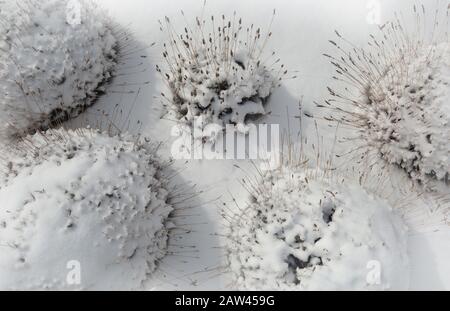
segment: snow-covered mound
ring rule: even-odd
[[[336,48],[335,54],[327,55],[336,70],[335,80],[340,84],[329,89],[332,98],[326,102],[328,107],[334,110],[330,118],[356,129],[354,137],[348,137],[352,145],[351,149],[362,151],[361,158],[366,159],[371,163],[377,158],[382,163],[392,164],[404,170],[413,181],[418,182],[431,190],[449,183],[450,169],[450,85],[450,53],[447,35],[448,13],[442,20],[437,13],[432,37],[427,38],[428,28],[419,21],[428,19],[425,12],[421,13],[414,7],[418,27],[411,31],[398,21],[386,23],[377,35],[371,35],[368,48],[357,48],[336,31],[338,41],[330,41]],[[355,149],[355,142],[360,145]]]
[[[367,140],[377,148],[384,159],[392,164],[396,164],[404,169],[413,179],[421,181],[430,178],[449,182],[450,177],[450,46],[447,42],[436,46],[432,46],[420,50],[417,56],[409,60],[408,64],[400,64],[406,71],[399,71],[399,66],[395,65],[382,76],[379,81],[374,82],[368,90],[368,98],[371,103],[371,109],[367,110],[368,116]]]
[[[263,35],[260,30],[252,26],[245,30],[241,20],[235,17],[227,21],[224,16],[218,20],[213,17],[208,22],[197,19],[196,28],[192,30],[186,28],[184,33],[180,35],[172,33],[170,22],[166,19],[169,35],[173,42],[168,43],[163,55],[168,64],[168,71],[164,72],[158,68],[169,87],[171,92],[171,98],[167,98],[169,102],[168,108],[172,117],[191,128],[198,127],[205,129],[204,139],[214,141],[216,132],[210,133],[205,128],[211,124],[222,130],[227,124],[235,125],[238,132],[245,134],[248,130],[245,125],[253,119],[266,114],[265,103],[275,88],[279,86],[280,81],[287,72],[282,65],[277,65],[279,60],[273,61],[272,57],[263,57],[263,50],[272,34]]]
[[[409,266],[407,254],[407,237],[406,228],[401,219],[394,214],[390,205],[385,201],[372,194],[356,183],[347,180],[343,184],[342,179],[326,177],[319,171],[298,167],[285,166],[282,170],[266,173],[255,190],[251,201],[247,207],[234,217],[229,232],[227,259],[236,286],[243,289],[256,290],[379,290],[394,289],[407,290],[409,281]]]
[[[167,184],[161,173],[161,165],[154,153],[154,148],[146,143],[139,143],[126,136],[111,136],[92,130],[84,130],[82,135],[78,132],[53,130],[45,134],[37,134],[28,137],[27,143],[19,146],[1,176],[0,185],[0,289],[22,289],[40,290],[45,289],[68,290],[76,289],[91,290],[125,290],[140,289],[142,284],[157,267],[158,261],[165,256],[168,243],[168,233],[172,225],[169,217],[173,209],[168,200]]]
[[[0,56],[0,134],[5,140],[24,135],[36,129],[45,128],[52,124],[76,115],[92,103],[105,91],[104,86],[111,78],[117,62],[118,41],[115,37],[111,21],[99,8],[88,0],[42,0],[20,1],[1,1],[0,12],[0,47],[1,51]]]

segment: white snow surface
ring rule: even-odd
[[[377,31],[379,25],[368,23],[367,18],[373,9],[367,7],[368,1],[354,0],[339,1],[327,0],[280,0],[275,2],[270,0],[207,0],[206,14],[232,16],[234,11],[245,20],[266,29],[274,8],[277,12],[272,28],[273,35],[266,48],[268,54],[275,50],[289,71],[299,71],[297,79],[283,81],[282,86],[273,91],[265,109],[268,113],[262,121],[273,124],[279,124],[282,130],[289,130],[296,135],[299,128],[298,117],[298,106],[301,101],[303,112],[313,115],[320,113],[312,102],[321,102],[328,97],[326,88],[332,81],[334,69],[322,54],[335,52],[327,40],[336,36],[333,30],[337,29],[355,44],[362,47],[367,44],[368,35]],[[180,234],[177,243],[181,245],[195,245],[199,253],[168,255],[164,260],[168,264],[155,271],[159,280],[145,289],[180,290],[216,290],[231,289],[231,275],[216,268],[222,264],[223,251],[221,246],[224,242],[215,233],[223,235],[222,225],[227,223],[218,214],[218,199],[231,202],[228,193],[232,193],[238,205],[242,207],[248,202],[248,194],[241,184],[241,180],[247,176],[246,171],[251,171],[253,166],[249,161],[229,160],[186,160],[174,162],[174,168],[181,170],[174,180],[189,180],[205,191],[198,198],[198,206],[195,210],[196,217],[188,217],[183,220],[193,230],[188,234]],[[144,61],[148,71],[139,73],[132,70],[118,79],[141,89],[139,94],[126,94],[132,86],[115,87],[123,94],[109,93],[99,99],[98,103],[86,111],[91,116],[100,109],[114,116],[117,104],[129,117],[132,131],[166,142],[160,149],[161,154],[171,156],[173,121],[161,118],[160,92],[166,88],[160,75],[152,69],[158,64],[164,64],[163,54],[163,44],[167,42],[167,35],[160,31],[158,21],[166,16],[170,17],[175,29],[183,29],[187,22],[179,15],[182,8],[189,22],[202,14],[203,0],[129,0],[94,0],[109,11],[109,15],[122,25],[128,25],[142,45],[149,46],[156,41],[156,45],[129,56],[123,60],[123,67],[133,67]],[[411,280],[410,289],[450,289],[449,265],[450,259],[450,230],[446,227],[411,228],[408,238],[408,253],[411,264]],[[435,2],[423,0],[380,0],[380,23],[393,19],[392,11],[401,11],[406,18],[414,2],[424,5],[429,13],[435,11]],[[332,148],[335,153],[341,154],[350,151],[346,146],[334,143],[335,130],[318,122],[322,151],[329,152]],[[314,122],[310,119],[304,119],[302,125],[303,136],[315,143],[317,134]],[[425,209],[433,206],[432,197],[416,203]],[[102,121],[94,119],[91,123],[92,128]],[[390,192],[399,193],[398,189],[391,187]],[[404,172],[398,169],[399,175],[404,176]],[[86,261],[95,261],[90,256]],[[186,210],[186,215],[194,214]],[[143,81],[151,81],[144,85]],[[140,121],[138,126],[133,125]]]
[[[409,285],[409,261],[407,253],[407,232],[405,224],[393,211],[392,207],[385,201],[372,194],[359,185],[348,180],[340,184],[337,178],[324,177],[322,172],[303,167],[285,166],[280,170],[265,174],[255,190],[254,199],[242,212],[237,214],[230,226],[228,251],[227,257],[234,279],[233,285],[243,289],[258,290],[407,290]],[[380,267],[380,280],[371,279],[370,268]]]
[[[23,1],[8,0],[0,2],[0,51],[0,93],[2,98],[0,102],[0,134],[5,140],[23,135],[33,130],[48,126],[53,121],[74,116],[93,103],[103,90],[102,85],[110,79],[116,65],[117,47],[118,42],[113,33],[112,25],[105,13],[89,0],[74,1],[66,0],[39,0]]]
[[[8,165],[10,172],[2,175],[0,186],[0,290],[131,290],[142,289],[142,284],[157,267],[158,261],[165,256],[168,242],[168,230],[172,226],[168,218],[173,209],[167,202],[168,198],[165,181],[160,174],[160,164],[151,147],[145,144],[139,145],[125,136],[112,137],[94,130],[85,130],[83,135],[70,131],[54,130],[46,134],[36,134],[28,139],[35,146],[35,150],[12,151],[18,156]],[[79,264],[80,284],[67,281],[73,262]]]
[[[450,133],[450,43],[442,43],[435,46],[421,47],[417,53],[408,57],[404,57],[392,66],[371,90],[369,98],[374,104],[369,112],[369,123],[366,140],[377,147],[385,160],[392,164],[400,165],[413,179],[427,182],[430,178],[449,182],[450,166],[450,145],[448,140]]]

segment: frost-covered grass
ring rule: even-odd
[[[247,133],[246,124],[258,117],[268,114],[265,105],[270,95],[279,85],[288,72],[279,59],[275,59],[275,53],[266,56],[265,49],[272,34],[269,29],[264,35],[263,30],[253,25],[245,26],[241,18],[237,17],[235,13],[230,19],[223,15],[219,18],[212,16],[208,18],[197,17],[194,27],[187,25],[182,33],[176,33],[168,17],[161,23],[161,30],[166,31],[169,40],[164,46],[163,58],[167,61],[165,68],[157,68],[167,85],[170,92],[170,96],[163,93],[164,103],[169,112],[170,117],[191,128],[195,127],[204,129],[209,125],[216,125],[215,131],[205,133],[198,139],[206,141],[215,141],[215,136],[228,124],[235,125],[236,130],[241,133]]]
[[[78,114],[95,102],[98,97],[105,92],[104,86],[112,77],[118,61],[120,39],[118,30],[102,10],[89,0],[76,1],[74,6],[72,0],[12,1],[1,1],[0,12],[0,92],[2,99],[0,103],[0,134],[3,139],[13,139],[29,133],[37,129],[46,128]]]
[[[146,141],[137,142],[135,138],[124,135],[111,136],[98,131],[87,129],[72,131],[58,129],[26,137],[23,141],[2,155],[2,165],[0,184],[0,249],[0,289],[65,290],[79,289],[88,290],[125,290],[142,289],[143,282],[157,269],[158,264],[167,253],[170,231],[175,225],[170,219],[175,207],[170,202],[171,196],[168,179],[163,172],[164,165],[155,154],[155,146]],[[72,261],[79,261],[81,269],[81,284],[70,284],[65,281],[69,272],[67,264]]]
[[[336,70],[335,80],[340,82],[339,87],[344,91],[338,91],[328,88],[333,98],[327,101],[327,106],[333,109],[333,118],[346,125],[356,128],[357,135],[348,139],[354,143],[359,141],[358,145],[352,147],[357,153],[356,157],[362,157],[373,163],[380,159],[401,168],[414,180],[431,187],[431,182],[440,181],[449,184],[450,168],[450,145],[448,139],[450,132],[450,118],[449,93],[450,56],[448,36],[448,9],[427,15],[425,9],[414,7],[415,17],[417,29],[411,30],[404,26],[400,19],[384,24],[378,35],[372,36],[368,48],[364,49],[354,46],[337,32],[338,41],[330,41],[337,49],[336,55],[325,55],[330,59]],[[425,22],[427,17],[434,18],[433,23],[429,28]]]
[[[405,223],[394,211],[395,207],[370,187],[365,187],[361,180],[344,177],[335,171],[309,168],[305,161],[285,163],[277,170],[261,173],[257,179],[249,178],[243,183],[250,193],[249,203],[234,214],[225,208],[223,216],[229,224],[227,232],[228,240],[226,245],[227,271],[231,272],[233,282],[230,286],[249,290],[367,290],[408,289],[408,280],[407,229]],[[379,280],[370,275],[370,269],[378,266],[383,270]]]

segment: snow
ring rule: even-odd
[[[174,208],[167,203],[169,195],[166,180],[161,175],[161,164],[154,154],[154,147],[147,143],[139,144],[125,136],[112,136],[93,130],[84,130],[82,134],[73,131],[53,130],[47,133],[33,135],[27,141],[34,146],[30,151],[23,145],[12,151],[16,156],[8,166],[8,173],[3,173],[0,185],[0,246],[2,255],[0,259],[0,290],[18,289],[41,290],[131,290],[142,289],[143,284],[167,252],[169,231],[172,225],[168,217]],[[66,277],[70,272],[67,265],[74,261],[80,264],[80,284],[67,283]]]
[[[409,62],[405,78],[399,77],[393,72],[389,73],[379,81],[381,90],[373,92],[372,100],[384,107],[390,107],[389,112],[394,107],[399,107],[397,111],[393,111],[387,120],[372,118],[370,131],[371,139],[378,144],[380,152],[388,162],[401,166],[413,179],[425,181],[430,178],[448,182],[450,171],[450,147],[448,140],[450,133],[450,108],[448,104],[450,97],[450,52],[448,43],[441,43],[440,45],[428,47],[419,51],[419,55]]]
[[[418,14],[415,6],[413,16],[417,19],[415,28],[408,26],[399,20],[387,23],[375,35],[370,36],[368,46],[356,47],[336,30],[337,40],[329,40],[335,48],[335,52],[327,55],[336,70],[334,78],[340,86],[339,91],[329,87],[330,98],[325,106],[332,109],[330,118],[339,121],[343,124],[354,128],[354,135],[347,138],[359,144],[361,157],[378,157],[405,170],[409,177],[431,190],[435,180],[448,183],[450,163],[450,150],[448,142],[450,118],[448,105],[449,97],[449,52],[447,16],[441,17],[447,8],[441,7],[441,14],[437,10],[432,33],[429,37],[425,34],[428,26],[420,20],[427,18],[425,11]]]
[[[175,33],[168,17],[162,27],[166,28],[167,36],[171,41],[165,43],[164,57],[167,62],[165,72],[158,70],[167,82],[171,96],[167,105],[172,118],[191,127],[203,127],[215,125],[215,131],[208,133],[206,129],[202,135],[196,139],[214,141],[218,131],[228,124],[236,125],[238,132],[247,133],[245,125],[255,117],[266,115],[265,103],[273,91],[279,84],[281,77],[285,75],[284,65],[269,55],[264,54],[264,46],[270,38],[271,33],[262,34],[260,29],[243,23],[242,19],[234,14],[231,18],[223,16],[219,17],[208,17],[208,22],[197,19],[196,25],[193,30],[187,25],[184,32],[180,34]]]
[[[377,30],[379,26],[367,23],[368,9],[364,0],[347,0],[344,6],[340,1],[322,0],[280,0],[275,3],[268,0],[213,0],[207,2],[206,9],[207,14],[232,16],[234,10],[247,21],[266,29],[274,7],[277,11],[272,28],[273,35],[266,48],[267,54],[276,51],[288,70],[294,72],[299,71],[297,79],[282,81],[281,87],[274,89],[265,107],[266,115],[262,120],[267,123],[280,124],[282,130],[291,131],[294,140],[300,128],[304,137],[324,151],[345,154],[355,145],[335,144],[335,128],[318,123],[319,135],[315,128],[314,120],[305,117],[301,126],[297,119],[299,102],[302,102],[302,111],[310,115],[320,115],[313,101],[321,102],[328,97],[325,89],[330,83],[335,70],[321,54],[335,51],[327,41],[335,37],[334,30],[337,29],[358,46],[366,46],[369,34]],[[195,201],[195,209],[186,211],[185,230],[178,234],[176,242],[184,248],[167,254],[163,262],[153,273],[145,289],[174,290],[214,290],[233,289],[231,276],[223,265],[224,225],[228,224],[218,213],[222,201],[230,202],[229,206],[244,206],[248,201],[248,194],[241,184],[242,178],[246,178],[253,169],[253,162],[235,160],[180,160],[173,164],[180,172],[172,179],[182,182],[190,181],[204,191]],[[110,16],[121,25],[128,25],[141,45],[149,47],[155,41],[155,46],[141,50],[123,60],[123,67],[131,67],[144,61],[145,71],[129,70],[118,79],[122,85],[116,84],[115,90],[120,92],[106,94],[81,117],[92,116],[100,111],[115,116],[120,109],[127,118],[119,124],[125,124],[133,134],[137,133],[163,141],[160,151],[164,156],[171,156],[172,141],[178,139],[171,136],[175,123],[162,117],[162,103],[167,104],[160,94],[167,86],[154,69],[157,64],[162,68],[165,61],[162,55],[168,35],[161,32],[157,21],[169,17],[176,30],[183,30],[188,20],[195,27],[195,17],[202,14],[203,0],[134,0],[130,1],[112,0],[94,0],[103,8],[107,9]],[[408,251],[411,271],[404,276],[410,279],[410,289],[450,289],[449,273],[450,249],[448,245],[450,231],[447,226],[427,226],[408,229]],[[401,11],[406,18],[413,4],[410,0],[380,0],[380,18],[382,23],[392,18],[392,12]],[[415,202],[423,211],[434,205],[436,198],[426,196]],[[435,12],[435,3],[431,1],[418,1],[424,4],[428,12]],[[405,175],[403,171],[393,169],[393,174],[385,180],[388,185],[397,175]],[[391,185],[389,191],[397,194],[400,200],[404,199],[400,189]],[[360,166],[359,162],[346,159],[342,162],[351,166]],[[80,266],[95,265],[94,261],[90,256]],[[94,117],[90,124],[93,128],[103,121]],[[139,95],[128,92],[139,88]],[[448,196],[448,187],[440,195]],[[179,13],[183,9],[186,20]],[[68,270],[60,269],[65,276]],[[98,272],[99,278],[106,276]],[[189,249],[195,245],[195,252]],[[340,131],[348,130],[341,126]]]
[[[399,216],[395,215],[391,205],[351,180],[339,184],[339,176],[330,176],[321,171],[309,169],[303,165],[297,166],[285,165],[280,169],[263,175],[253,194],[252,202],[232,218],[229,230],[229,244],[227,252],[228,263],[233,274],[233,287],[252,290],[407,290],[409,285],[408,275],[407,234],[406,226]],[[372,264],[380,267],[380,279],[370,280],[370,269]]]
[[[10,0],[1,2],[0,15],[0,37],[5,38],[0,44],[0,91],[2,95],[0,106],[0,133],[4,140],[19,137],[33,130],[46,127],[53,123],[75,116],[91,105],[104,90],[103,85],[111,78],[117,62],[117,51],[118,43],[111,24],[104,12],[88,0],[76,1],[76,5],[68,0],[21,1]]]

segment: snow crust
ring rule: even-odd
[[[367,141],[377,147],[383,158],[390,163],[400,166],[415,180],[426,182],[430,179],[449,182],[450,168],[450,146],[449,142],[450,132],[450,54],[448,42],[420,49],[414,57],[398,59],[398,64],[394,64],[379,81],[372,82],[369,93],[369,99],[372,104],[368,112],[368,123]]]
[[[409,287],[407,244],[407,230],[402,220],[394,214],[391,206],[385,201],[372,194],[359,185],[346,180],[344,183],[324,177],[323,173],[296,167],[284,167],[283,170],[265,174],[247,208],[236,216],[230,228],[227,259],[234,279],[233,284],[242,289],[260,290],[405,290]],[[373,278],[374,269],[380,268],[380,278]]]
[[[0,16],[0,51],[0,93],[2,97],[0,104],[0,138],[8,139],[24,135],[36,129],[48,127],[52,123],[77,115],[86,107],[91,105],[104,91],[104,85],[112,76],[117,60],[118,41],[115,37],[109,18],[94,4],[88,0],[74,1],[66,0],[12,1],[1,1]]]
[[[0,183],[0,289],[41,290],[124,290],[141,289],[141,285],[156,268],[159,260],[165,256],[168,242],[168,231],[172,225],[168,218],[173,209],[168,203],[168,193],[165,180],[161,175],[161,165],[149,144],[138,144],[127,136],[112,137],[94,130],[84,130],[84,135],[71,131],[56,130],[46,133],[27,137],[35,147],[34,151],[18,149],[10,152],[17,152],[8,165],[8,173],[3,173]],[[74,261],[79,262],[81,270],[81,284],[68,283],[66,279],[71,271],[67,265]]]

